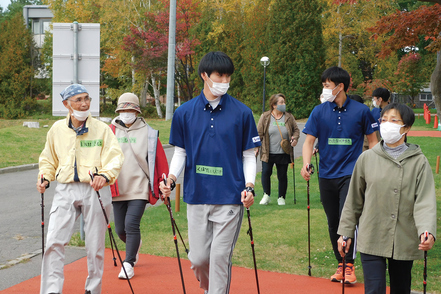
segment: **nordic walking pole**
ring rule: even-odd
[[[186,294],[186,292],[184,280],[180,258],[175,228],[176,224],[174,220],[171,208],[170,202],[170,198],[168,197],[164,198],[164,197],[160,191],[163,201],[165,202],[167,209],[169,212],[171,223],[173,235],[174,242],[176,250],[178,262],[180,273],[183,290],[183,293]],[[166,176],[167,175],[163,174],[163,179],[164,185],[167,185]]]
[[[342,247],[343,249],[344,255],[342,257],[342,262],[343,274],[343,278],[341,282],[342,282],[342,294],[344,294],[345,286],[345,254],[346,254],[345,250],[347,243],[348,237],[344,236],[343,237]]]
[[[43,259],[44,251],[44,232],[44,197],[44,193],[41,193],[41,219],[42,237],[42,257]],[[42,173],[41,175],[41,183],[42,185],[44,181],[44,177]]]
[[[134,290],[133,289],[129,278],[125,268],[123,265],[123,262],[116,244],[108,218],[107,214],[103,205],[99,191],[96,191],[97,196],[107,225],[111,246],[113,241],[113,243],[121,264],[132,293],[133,294],[134,294]],[[94,177],[90,170],[89,175],[92,181],[93,181]],[[113,251],[113,246],[112,249]]]
[[[255,253],[254,245],[254,241],[252,231],[251,221],[250,214],[250,209],[248,208],[246,208],[247,212],[248,222],[249,225],[249,229],[247,233],[250,236],[251,244],[253,258],[255,273],[256,281],[258,294],[260,294],[260,289],[259,285],[257,267]],[[244,193],[246,193],[245,191]]]
[[[426,289],[427,283],[426,278],[427,280],[427,251],[424,251],[424,263],[423,280],[423,293],[426,294]],[[428,233],[429,232],[425,231],[424,236],[425,237],[424,239],[425,241],[428,240]]]
[[[185,244],[181,234],[174,218],[173,217],[173,221],[176,231],[177,231],[183,245],[186,253],[188,254],[189,252],[189,248],[188,250]]]
[[[293,160],[292,164],[293,172],[293,178],[294,194],[294,204],[296,204],[296,192],[295,175],[295,147],[293,147]]]
[[[311,264],[310,245],[310,190],[309,179],[307,182],[307,202],[308,222],[308,258],[309,262],[308,269],[308,275],[311,276]],[[306,168],[306,169],[309,174],[313,174],[314,172],[314,166],[311,164],[309,164]]]

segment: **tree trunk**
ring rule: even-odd
[[[161,109],[160,95],[160,79],[157,83],[156,80],[156,78],[154,74],[151,75],[151,80],[154,93],[155,103],[157,111],[158,116],[159,118],[163,118],[162,110]]]
[[[141,107],[145,107],[146,105],[146,101],[148,89],[149,83],[148,84],[148,79],[146,79],[146,81],[144,83],[141,93],[141,97],[139,97],[140,99],[140,105]]]
[[[433,74],[432,72],[431,81],[431,90],[433,99],[435,103],[435,106],[437,110],[438,122],[440,122],[441,116],[441,51],[438,51],[437,56],[437,62]]]

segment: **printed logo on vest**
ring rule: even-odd
[[[99,140],[81,140],[80,143],[80,147],[102,147],[103,145],[103,140],[101,139],[97,139]]]
[[[275,120],[272,124],[273,126],[277,127],[277,123],[280,127],[281,126],[285,127],[285,122],[277,122],[276,124]]]
[[[196,165],[196,173],[209,175],[218,176],[223,176],[223,168],[221,167],[213,167],[200,165]]]
[[[119,137],[121,138],[117,138],[118,142],[121,143],[128,143],[128,139],[125,137]],[[131,137],[130,138],[130,143],[134,143],[132,144],[136,143],[137,140],[135,136],[135,138]]]
[[[352,145],[352,139],[350,138],[328,138],[328,145]]]

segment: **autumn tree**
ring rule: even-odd
[[[324,46],[322,36],[322,30],[320,6],[316,0],[280,0],[273,3],[271,10],[271,17],[268,24],[266,34],[270,48],[268,56],[271,62],[268,74],[269,85],[268,89],[270,94],[283,93],[287,96],[287,107],[297,118],[307,117],[317,103],[322,88],[320,77],[324,69]]]
[[[30,32],[25,26],[21,13],[16,13],[12,18],[3,20],[0,26],[0,57],[0,115],[6,118],[18,118],[22,117],[35,106],[32,99],[29,96],[29,91],[31,84],[31,77],[35,74],[31,62],[32,39]]]
[[[441,47],[441,0],[423,0],[420,2],[427,2],[436,3],[433,5],[424,5],[412,11],[405,10],[396,12],[382,17],[369,31],[374,34],[373,37],[374,39],[380,36],[386,36],[386,40],[383,44],[379,56],[384,58],[397,51],[407,48],[418,49],[414,46],[420,43],[421,37],[430,42],[425,49],[439,53],[436,64],[430,80],[431,82],[431,90],[436,107],[438,117],[441,117],[441,55],[440,51]],[[337,0],[338,3],[346,2],[355,0]]]
[[[394,1],[386,0],[374,0],[344,1],[340,2],[332,0],[321,0],[324,4],[323,36],[326,47],[326,67],[337,65],[346,69],[351,75],[353,81],[353,85],[357,90],[357,94],[366,94],[359,91],[366,83],[375,79],[381,79],[390,80],[397,68],[397,62],[385,62],[376,56],[381,48],[382,38],[376,40],[369,37],[372,35],[366,29],[373,26],[379,20],[381,16],[391,13],[399,7]],[[378,70],[383,71],[377,77]]]
[[[161,78],[166,74],[168,50],[169,14],[169,1],[161,0],[164,8],[154,13],[152,12],[146,12],[142,26],[133,26],[130,28],[131,32],[124,39],[124,50],[131,52],[134,57],[132,64],[136,70],[144,72],[151,77],[154,88],[154,96],[156,101],[158,116],[162,117],[159,100]],[[197,9],[197,2],[190,0],[178,1],[176,16],[176,56],[177,60],[176,69],[176,76],[180,89],[186,100],[192,98],[194,90],[194,80],[190,78],[194,70],[194,65],[193,56],[195,46],[199,44],[198,40],[190,35],[190,30],[197,20],[199,16]]]

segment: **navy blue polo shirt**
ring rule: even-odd
[[[380,117],[381,113],[381,110],[383,109],[379,108],[373,108],[371,111],[371,113],[373,117],[376,122],[379,122]]]
[[[187,154],[184,178],[184,201],[189,204],[241,204],[241,192],[245,187],[242,157],[244,151],[261,145],[254,118],[251,109],[241,102],[227,94],[223,95],[217,107],[213,110],[202,91],[201,94],[180,106],[173,115],[169,144],[186,149]]]
[[[347,98],[343,106],[339,109],[336,103],[332,102],[326,102],[319,105],[314,108],[302,132],[318,138],[320,157],[319,170],[321,178],[333,179],[351,175],[356,162],[359,156],[362,152],[364,135],[368,135],[374,132],[378,126],[367,106]]]

